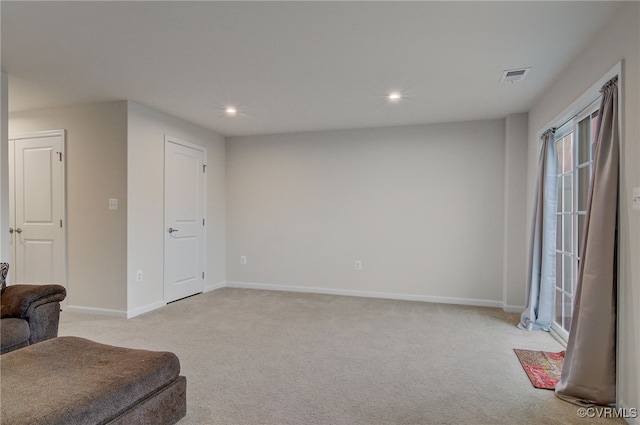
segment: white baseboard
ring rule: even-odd
[[[204,293],[213,291],[226,287],[277,291],[309,293],[348,296],[397,300],[450,304],[475,306],[500,308],[509,313],[519,313],[524,310],[524,306],[513,306],[505,305],[499,301],[466,298],[431,296],[407,294],[340,289],[316,287],[241,282],[223,282],[212,285],[205,286]],[[165,306],[163,300],[158,302],[127,311],[122,311],[106,309],[74,306],[65,306],[62,310],[78,313],[127,318],[132,318]]]
[[[521,313],[524,311],[525,307],[526,306],[522,306],[504,305],[503,303],[503,310],[507,313]]]
[[[167,304],[161,301],[155,303],[137,308],[132,310],[126,311],[98,308],[84,307],[68,305],[61,308],[64,311],[75,313],[123,318],[132,318],[159,308],[164,306]]]
[[[152,311],[165,306],[167,304],[163,301],[159,301],[154,303],[126,311],[113,310],[109,309],[84,307],[67,305],[62,307],[62,311],[67,311],[75,313],[126,318],[132,318]],[[227,283],[223,282],[214,285],[210,285],[205,287],[203,292],[208,292],[225,287]]]
[[[226,282],[220,282],[220,283],[212,285],[206,285],[204,289],[204,293],[205,293],[216,290],[222,288],[226,286]]]
[[[127,318],[127,313],[126,311],[98,308],[83,307],[70,305],[67,305],[61,308],[63,311],[75,313],[114,317]]]
[[[311,293],[360,297],[412,301],[451,304],[503,308],[503,303],[499,301],[463,298],[417,295],[367,291],[335,289],[331,288],[309,287],[286,285],[281,285],[258,283],[236,282],[226,282],[226,287],[294,292]]]
[[[154,310],[165,306],[167,304],[163,301],[159,301],[154,303],[131,310],[130,309],[127,313],[126,318],[132,318],[140,315]]]

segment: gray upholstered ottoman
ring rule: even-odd
[[[131,349],[105,345],[77,337],[58,337],[17,350],[0,356],[1,413],[0,423],[8,425],[107,424],[173,424],[186,415],[186,378],[180,375],[180,362],[173,353]]]

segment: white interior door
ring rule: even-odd
[[[11,282],[34,284],[54,283],[66,286],[64,276],[65,272],[64,201],[64,130],[14,137],[9,141],[10,213]]]
[[[165,222],[164,253],[165,257],[164,268],[164,298],[166,303],[202,292],[204,288],[206,248],[205,225],[206,201],[206,148],[188,143],[169,137],[165,137]]]

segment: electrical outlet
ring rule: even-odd
[[[245,256],[241,256],[240,259],[240,264],[245,265],[247,264],[247,257]]]
[[[143,272],[142,270],[138,270],[136,273],[136,279],[139,283],[140,282],[143,280]]]
[[[118,210],[118,199],[116,198],[110,198],[109,201],[109,210]]]
[[[358,260],[356,260],[355,263],[355,269],[358,270],[362,270],[363,266],[363,265],[362,261]]]

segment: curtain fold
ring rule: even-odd
[[[556,386],[556,396],[580,405],[609,404],[616,402],[616,319],[617,297],[617,227],[618,205],[619,152],[618,101],[617,76],[602,87],[603,96],[601,100],[592,178],[589,192],[582,244],[580,248],[580,261],[570,334],[560,380]]]
[[[537,179],[531,230],[530,260],[527,281],[527,306],[522,313],[519,328],[529,330],[535,329],[548,331],[553,320],[554,308],[555,263],[556,249],[557,170],[557,156],[553,128],[543,134],[539,157]]]

